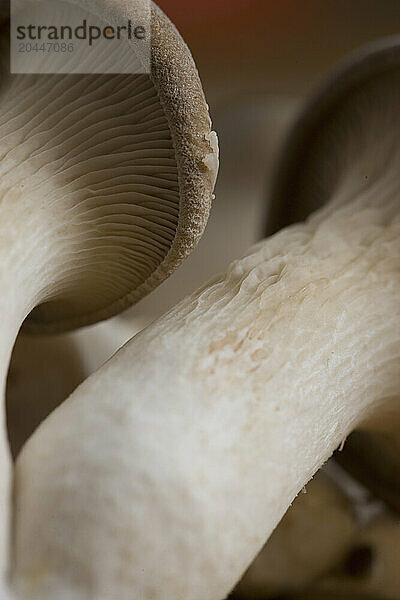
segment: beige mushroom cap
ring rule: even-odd
[[[151,2],[151,74],[117,75],[10,75],[8,62],[4,60],[0,104],[0,230],[18,221],[18,244],[26,238],[26,253],[37,268],[48,276],[41,288],[34,291],[39,303],[25,323],[26,329],[44,332],[66,330],[107,318],[123,310],[150,292],[174,271],[199,241],[208,218],[218,166],[218,147],[197,70],[189,51],[176,29],[159,9]],[[119,22],[129,18],[135,7],[129,3],[95,0],[90,6]],[[39,261],[34,251],[40,244],[43,250]],[[33,268],[26,278],[39,279]]]

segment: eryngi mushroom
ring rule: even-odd
[[[0,99],[0,323],[0,381],[4,392],[10,353],[23,320],[25,330],[50,332],[67,330],[107,318],[139,300],[169,276],[199,241],[208,218],[218,164],[216,135],[211,131],[211,122],[198,74],[188,49],[174,27],[156,6],[152,4],[152,69],[150,74],[104,75],[10,75],[7,36],[3,30]],[[8,565],[7,546],[11,475],[3,396],[2,431],[0,438],[0,573],[3,578]],[[90,2],[91,8],[107,9],[116,23],[126,19],[133,8],[122,2]]]
[[[220,600],[226,596],[274,529],[297,494],[352,430],[364,422],[380,428],[385,416],[397,417],[400,382],[400,183],[399,175],[400,93],[399,45],[390,41],[358,54],[329,84],[325,95],[339,82],[347,81],[339,108],[326,110],[322,129],[315,131],[302,151],[307,168],[295,193],[324,205],[305,222],[290,227],[255,246],[228,269],[140,333],[82,385],[39,428],[25,446],[17,462],[14,588],[21,598],[68,599]],[[318,196],[322,188],[330,199]]]
[[[359,100],[354,110],[364,110],[365,103],[374,103],[374,110],[381,113],[381,118],[391,119],[398,106],[398,99],[396,66],[399,60],[398,38],[394,37],[367,47],[355,55],[354,62],[338,76],[334,77],[316,96],[298,120],[285,146],[270,195],[270,211],[266,232],[270,234],[292,223],[304,220],[315,210],[331,199],[333,189],[337,184],[336,175],[339,161],[351,161],[350,152],[340,157],[332,156],[331,150],[326,148],[318,154],[313,140],[324,135],[329,136],[335,146],[340,142],[341,130],[335,131],[331,126],[328,131],[327,122],[332,114],[340,116],[344,104],[357,92]],[[392,436],[387,418],[379,432],[375,423],[372,432],[366,422],[359,425],[364,430],[354,432],[336,455],[336,459],[375,494],[396,510],[400,511],[400,465],[398,436]],[[348,185],[359,185],[372,190],[377,175],[373,173],[382,167],[386,155],[382,145],[388,144],[385,130],[388,126],[387,122],[382,122],[382,132],[378,123],[375,145],[376,159],[358,175],[350,174],[354,181]],[[369,93],[362,95],[369,82],[371,86],[380,84],[373,81],[379,77],[385,87],[392,86],[392,93],[387,106],[384,88],[374,96]],[[347,128],[355,127],[349,118]],[[397,116],[392,121],[395,128]],[[382,204],[387,200],[382,195]],[[395,141],[391,141],[396,152]],[[386,96],[391,92],[386,89]]]

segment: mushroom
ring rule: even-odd
[[[322,130],[316,131],[302,152],[311,176],[294,192],[315,200],[322,182],[331,199],[305,222],[288,228],[252,248],[246,255],[136,336],[56,409],[25,444],[16,465],[15,559],[12,584],[19,598],[125,600],[133,596],[147,600],[220,600],[226,596],[264,544],[300,490],[353,429],[363,423],[381,428],[384,415],[396,416],[400,379],[400,263],[399,100],[398,39],[363,51],[336,75],[328,90],[342,83],[346,91],[335,111],[327,104]]]
[[[332,165],[330,149],[319,154],[315,153],[314,138],[319,136],[326,128],[326,118],[333,113],[339,114],[345,101],[352,95],[359,85],[366,85],[369,79],[375,78],[392,69],[393,75],[393,90],[392,107],[388,109],[388,118],[396,106],[396,78],[395,71],[399,54],[397,38],[388,38],[383,42],[379,42],[367,47],[356,56],[354,64],[338,77],[334,77],[314,99],[298,120],[285,146],[270,195],[269,204],[270,208],[266,233],[271,234],[290,224],[306,219],[311,213],[330,200],[333,188],[336,184],[335,168],[342,168],[336,162]],[[398,437],[387,433],[387,424],[383,424],[383,431],[372,431],[363,424],[363,431],[354,432],[336,455],[336,460],[373,492],[396,510],[400,511],[400,495],[399,482],[400,466]],[[364,177],[365,187],[370,186],[370,173],[366,170],[364,174],[359,173],[357,183]],[[335,130],[331,129],[330,135],[333,143],[339,143]],[[372,168],[380,169],[382,164],[378,155]],[[383,110],[379,97],[376,101],[376,110]],[[369,102],[366,96],[363,102]],[[360,60],[362,53],[366,55]]]
[[[146,295],[172,273],[199,241],[209,214],[218,163],[216,141],[198,74],[188,49],[174,27],[159,9],[151,4],[152,30],[151,73],[138,75],[9,75],[8,41],[4,31],[0,41],[3,59],[0,93],[0,283],[2,291],[0,298],[0,381],[4,391],[11,350],[22,323],[25,331],[46,333],[64,331],[110,317]],[[7,529],[10,486],[10,460],[3,407],[2,415],[3,429],[0,439],[0,503],[2,510],[0,533],[0,574],[4,574],[7,564]],[[93,10],[104,11],[118,24],[128,17],[133,6],[111,1],[90,3]]]
[[[260,553],[251,565],[235,589],[234,598],[238,600],[262,600],[284,593],[305,588],[327,573],[343,559],[351,545],[355,532],[356,522],[351,503],[343,491],[328,477],[323,473],[319,473],[307,486],[304,492],[299,494]]]

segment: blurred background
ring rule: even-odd
[[[249,246],[264,236],[270,199],[269,192],[275,161],[288,128],[305,100],[335,64],[351,51],[371,40],[398,33],[400,28],[400,0],[211,0],[159,0],[158,4],[177,26],[192,52],[198,67],[220,144],[220,169],[214,205],[205,235],[193,254],[178,271],[148,297],[122,315],[76,333],[59,336],[32,338],[20,335],[17,341],[9,374],[7,397],[10,439],[14,454],[41,420],[70,394],[75,387],[143,327],[245,252]],[[278,597],[284,576],[288,588],[293,572],[301,573],[292,585],[308,588],[317,579],[329,572],[331,577],[316,590],[303,592],[295,598],[385,598],[389,600],[400,598],[400,521],[363,488],[338,471],[336,465],[325,475],[330,481],[323,481],[308,501],[298,497],[299,509],[286,516],[265,556],[248,578],[248,584],[234,593],[243,599]],[[277,574],[277,579],[264,579],[266,570]],[[334,534],[335,530],[340,531],[340,544]],[[303,538],[311,540],[305,548]]]

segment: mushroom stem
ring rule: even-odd
[[[23,449],[17,464],[16,560],[14,582],[21,598],[127,599],[133,595],[146,599],[216,600],[224,598],[270,535],[298,492],[356,425],[372,418],[387,405],[396,410],[393,400],[400,392],[400,252],[398,187],[393,186],[397,161],[387,161],[387,169],[354,198],[344,178],[331,204],[311,217],[307,223],[289,228],[253,248],[247,256],[232,264],[228,271],[180,303],[173,310],[140,333],[85,383],[39,428]]]
[[[1,326],[0,345],[0,501],[1,514],[0,535],[0,581],[4,582],[4,576],[7,569],[9,534],[11,483],[11,460],[7,432],[5,409],[5,396],[6,382],[10,359],[15,340],[22,323],[37,302],[43,299],[46,282],[52,271],[49,262],[50,258],[45,242],[46,237],[42,235],[43,227],[36,226],[37,211],[34,201],[28,209],[23,199],[17,199],[15,190],[7,190],[4,180],[0,178],[0,229],[1,233],[0,250],[1,261],[0,266],[0,322]],[[4,140],[0,126],[0,139]]]
[[[33,297],[26,292],[30,273],[18,268],[17,264],[22,255],[17,252],[26,241],[26,237],[22,235],[19,241],[14,240],[14,233],[10,227],[6,228],[0,224],[2,236],[0,247],[1,262],[0,267],[0,327],[1,331],[0,340],[0,489],[0,510],[1,514],[0,535],[0,580],[4,582],[4,577],[7,567],[7,558],[8,548],[11,482],[11,460],[7,432],[5,409],[5,392],[7,375],[12,349],[19,329],[30,308],[30,301]],[[4,201],[0,198],[0,223],[3,215]]]
[[[10,316],[7,311],[1,310],[0,315],[1,330],[0,347],[0,399],[1,403],[0,416],[0,510],[1,514],[0,531],[0,595],[2,590],[2,584],[5,580],[8,566],[8,558],[10,511],[11,487],[11,457],[8,442],[5,408],[5,390],[8,367],[12,349],[16,334],[12,327],[9,327],[7,323]],[[5,297],[4,290],[8,288],[2,287],[3,291],[2,293],[1,304]]]

